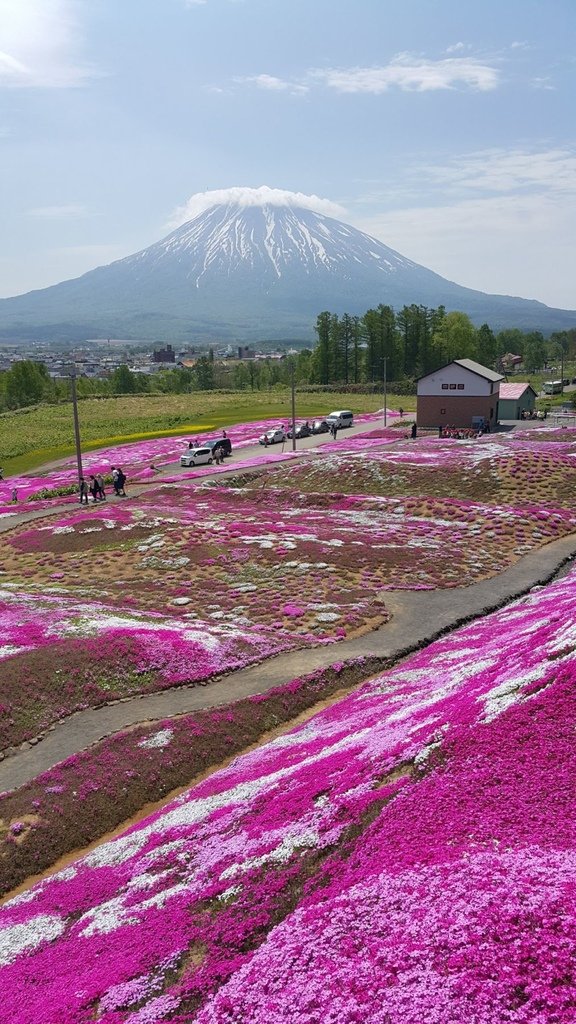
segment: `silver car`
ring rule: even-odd
[[[180,465],[183,467],[188,467],[206,464],[213,464],[213,448],[204,446],[191,449],[185,452],[180,459]]]
[[[259,444],[263,445],[267,445],[284,442],[286,439],[286,433],[283,427],[269,430],[260,436],[259,440]]]

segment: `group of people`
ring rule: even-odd
[[[469,428],[450,426],[441,427],[439,433],[440,438],[447,439],[458,439],[456,440],[473,439],[482,436],[483,433],[490,431],[489,423],[485,423],[481,428]]]
[[[521,420],[543,420],[547,418],[548,409],[542,410],[530,410],[526,409],[521,411]]]
[[[91,495],[94,503],[106,500],[105,481],[102,473],[91,474],[88,481],[83,477],[79,481],[80,504],[88,505],[89,499],[89,495]],[[125,489],[126,476],[119,467],[111,466],[112,485],[116,496],[127,496]]]

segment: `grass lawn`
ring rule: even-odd
[[[197,434],[227,427],[232,424],[275,417],[286,419],[290,416],[291,396],[287,389],[282,391],[260,392],[241,392],[224,394],[207,392],[175,395],[148,395],[82,400],[79,404],[80,425],[83,450],[87,451],[120,443],[189,432]],[[55,405],[42,405],[0,415],[0,464],[8,475],[26,472],[39,466],[71,455],[75,451],[71,403]],[[354,412],[372,412],[382,407],[382,395],[312,394],[305,393],[296,397],[296,414],[299,419],[309,419],[327,414],[331,409],[350,408]],[[415,396],[389,396],[388,408],[415,409]]]

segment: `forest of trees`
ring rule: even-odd
[[[382,305],[367,311],[362,317],[341,316],[325,311],[318,316],[316,328],[319,342],[313,356],[316,378],[319,383],[357,383],[383,380],[385,358],[387,378],[391,381],[417,378],[456,358],[471,358],[489,367],[497,367],[502,356],[509,352],[523,357],[523,368],[528,374],[544,367],[563,348],[566,358],[573,358],[576,352],[576,330],[559,332],[546,339],[540,331],[525,332],[516,328],[506,329],[495,334],[487,323],[476,328],[466,314],[457,311],[447,312],[443,307],[431,308],[413,304],[395,312],[390,306]]]
[[[193,367],[172,367],[153,374],[135,373],[122,364],[106,379],[77,378],[78,397],[147,393],[184,393],[217,389],[265,391],[288,386],[293,373],[296,386],[353,386],[382,384],[386,364],[386,378],[400,394],[414,392],[414,379],[456,358],[472,358],[490,367],[500,368],[501,355],[510,352],[523,357],[523,372],[530,374],[544,367],[547,363],[573,360],[576,356],[576,330],[558,332],[547,339],[538,331],[526,332],[513,328],[494,333],[486,323],[476,329],[466,314],[455,311],[447,313],[443,307],[432,309],[419,305],[406,306],[398,312],[383,304],[361,316],[339,315],[325,311],[318,316],[316,325],[317,343],[313,349],[305,349],[280,359],[217,360],[211,351],[197,359]],[[0,375],[0,412],[43,402],[67,401],[70,396],[70,382],[65,379],[52,379],[42,363],[22,359]]]

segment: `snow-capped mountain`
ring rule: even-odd
[[[406,258],[370,236],[315,208],[311,198],[263,188],[204,194],[200,209],[163,239],[136,254],[57,285],[0,302],[0,336],[110,336],[191,339],[216,337],[245,339],[290,337],[313,340],[316,316],[322,311],[357,314],[382,302],[399,308],[412,302],[466,311],[476,323],[488,322],[493,328],[512,326],[553,330],[576,325],[576,312],[554,310],[536,301],[493,295],[458,286]]]

